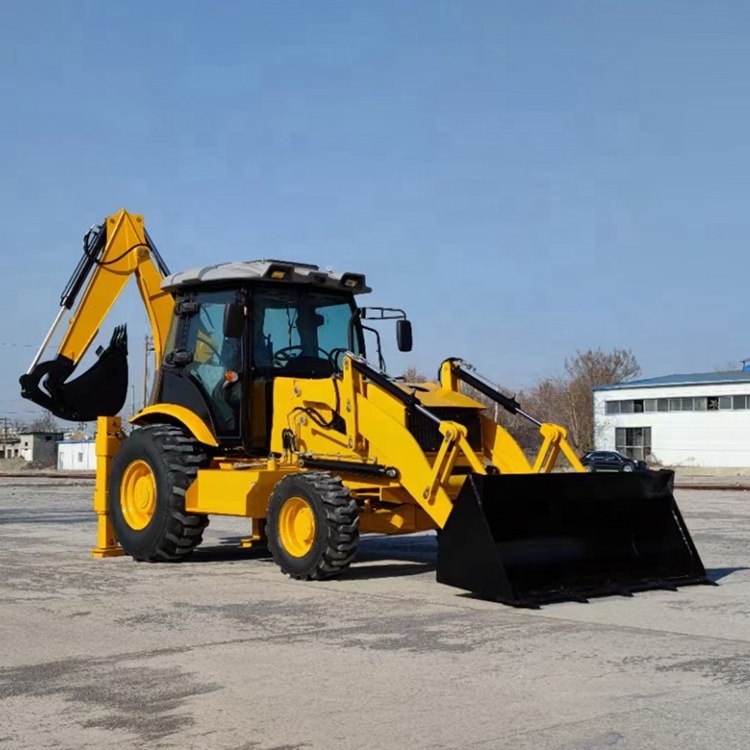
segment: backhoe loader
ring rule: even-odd
[[[23,395],[64,420],[97,421],[97,471],[93,505],[98,518],[96,558],[121,555],[152,562],[185,560],[200,543],[211,514],[250,518],[248,542],[265,542],[279,569],[295,579],[318,580],[340,576],[354,560],[360,534],[404,534],[429,530],[438,531],[437,580],[489,599],[520,606],[708,582],[705,570],[673,497],[673,473],[666,471],[611,475],[585,473],[561,426],[537,422],[543,444],[534,460],[529,460],[511,434],[489,417],[477,393],[518,415],[536,421],[460,359],[446,358],[434,383],[409,384],[386,373],[374,320],[395,320],[399,350],[411,350],[412,326],[401,309],[359,306],[358,297],[371,291],[360,273],[323,271],[316,265],[268,259],[212,265],[171,275],[145,228],[143,217],[121,210],[85,234],[82,258],[61,297],[60,311],[26,374],[20,377]],[[125,403],[128,384],[126,330],[119,325],[89,371],[69,380],[128,281],[134,275],[150,322],[157,369],[148,405],[132,417],[133,429],[125,436],[119,413]],[[66,311],[71,314],[55,358],[41,361]],[[376,331],[377,366],[366,355],[365,331]],[[552,471],[561,455],[570,464],[569,471]]]

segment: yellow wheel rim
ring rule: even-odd
[[[155,476],[149,464],[142,460],[136,460],[127,466],[122,479],[120,489],[120,505],[124,519],[130,528],[137,530],[142,530],[149,524],[155,511],[157,494]]]
[[[286,551],[294,557],[304,557],[312,548],[315,535],[315,519],[311,505],[304,499],[296,496],[288,499],[281,508],[279,516],[279,533],[280,541]]]

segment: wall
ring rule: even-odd
[[[21,458],[21,452],[20,443],[16,441],[16,442],[5,444],[0,445],[0,459]]]
[[[31,433],[20,435],[20,455],[28,462],[32,461],[37,462],[49,463],[53,465],[56,461],[57,451],[57,443],[62,437],[62,433]]]
[[[67,471],[94,471],[96,468],[96,462],[95,441],[90,441],[60,442],[57,447],[57,466],[58,470]]]
[[[605,402],[609,400],[713,396],[750,394],[750,383],[728,383],[717,385],[689,385],[615,389],[594,392],[595,444],[599,450],[615,450],[615,427],[651,427],[652,456],[661,464],[671,466],[729,467],[750,467],[750,410],[693,411],[677,412],[656,412],[610,415],[605,414]]]

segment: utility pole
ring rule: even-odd
[[[8,418],[4,416],[4,437],[3,454],[3,458],[7,458],[8,434]]]

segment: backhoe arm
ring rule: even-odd
[[[143,217],[122,210],[106,219],[102,225],[91,229],[84,238],[83,256],[61,296],[59,311],[27,373],[21,377],[22,395],[63,419],[75,421],[91,421],[100,416],[114,416],[124,405],[127,393],[127,339],[124,325],[117,327],[107,348],[98,350],[99,359],[89,370],[74,380],[66,382],[86,353],[104,320],[131,277],[135,277],[151,326],[156,360],[161,361],[174,306],[172,294],[161,290],[161,283],[168,270],[145,230]],[[39,362],[67,310],[72,313],[55,359]]]

